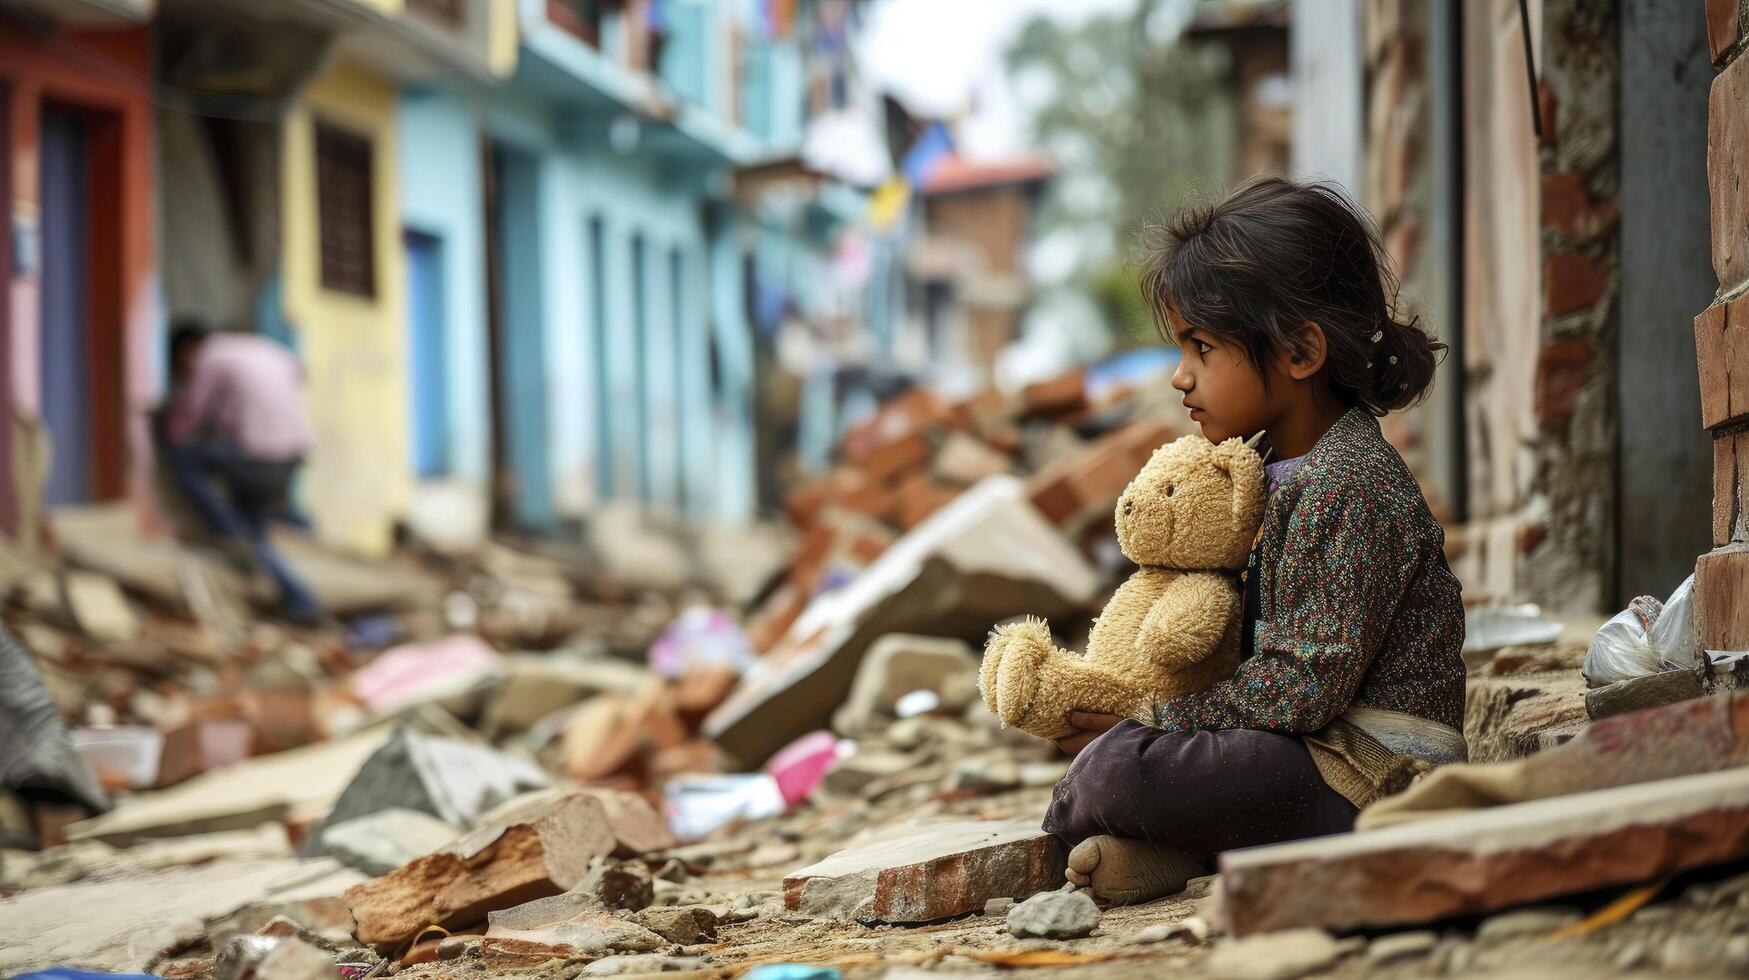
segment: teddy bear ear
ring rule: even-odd
[[[1233,512],[1250,520],[1254,510],[1258,509],[1258,504],[1264,485],[1264,464],[1261,457],[1242,440],[1236,437],[1225,441],[1215,448],[1213,456],[1214,465],[1228,476],[1232,483],[1234,494]]]

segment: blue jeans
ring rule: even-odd
[[[270,545],[267,532],[269,521],[283,510],[292,478],[301,462],[252,460],[233,447],[213,442],[166,447],[165,458],[176,484],[212,532],[246,542],[254,555],[279,587],[283,610],[293,618],[308,619],[321,615],[321,604]]]

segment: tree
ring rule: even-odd
[[[1177,208],[1190,194],[1207,194],[1231,172],[1237,109],[1229,81],[1229,57],[1223,46],[1186,41],[1172,21],[1190,6],[1159,0],[1141,0],[1132,14],[1097,16],[1069,28],[1042,17],[1029,22],[1008,53],[1008,64],[1021,90],[1047,93],[1033,118],[1034,137],[1059,162],[1059,174],[1039,212],[1040,238],[1071,242],[1076,254],[1074,282],[1104,310],[1116,341],[1131,345],[1153,336],[1141,309],[1129,263],[1140,230]]]

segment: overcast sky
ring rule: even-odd
[[[969,156],[1000,156],[1026,149],[1027,105],[1037,93],[1017,93],[1003,66],[1003,54],[1029,20],[1042,13],[1069,25],[1096,14],[1128,12],[1136,0],[882,0],[867,10],[868,21],[857,52],[860,68],[876,87],[892,93],[916,113],[957,119],[961,150]]]

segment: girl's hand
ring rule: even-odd
[[[1123,720],[1122,716],[1093,712],[1071,711],[1066,714],[1066,723],[1076,731],[1068,735],[1056,739],[1055,743],[1060,750],[1071,756],[1075,756],[1091,742]]]

